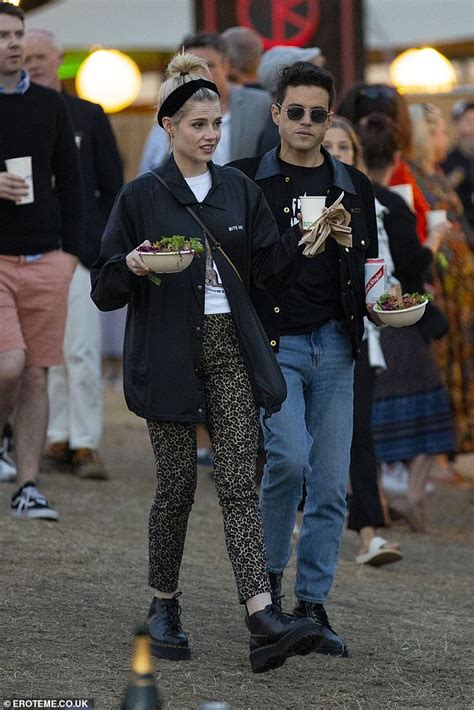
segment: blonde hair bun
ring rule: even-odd
[[[177,77],[190,76],[191,79],[195,79],[201,77],[208,78],[210,74],[208,65],[206,60],[189,53],[183,53],[174,56],[168,65],[167,70],[167,79],[171,79]]]
[[[206,60],[189,53],[184,52],[174,56],[168,64],[166,78],[160,88],[158,100],[158,105],[161,106],[170,94],[180,86],[190,81],[202,78],[210,80],[211,76],[208,65]],[[215,94],[207,89],[200,89],[193,99],[198,100],[206,99],[211,100],[217,98]]]

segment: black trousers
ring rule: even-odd
[[[355,365],[354,380],[354,421],[351,451],[350,476],[352,493],[349,505],[349,515],[348,528],[357,531],[364,527],[379,527],[384,524],[384,520],[377,482],[377,464],[374,449],[372,431],[372,409],[376,375],[375,369],[369,365],[367,340],[362,342],[360,355]]]

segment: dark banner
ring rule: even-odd
[[[278,45],[314,46],[320,48],[327,61],[326,67],[335,74],[339,93],[357,81],[363,79],[364,63],[363,24],[363,0],[195,0],[197,31],[222,31],[229,27],[237,25],[251,27],[261,35],[266,49]]]

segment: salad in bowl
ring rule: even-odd
[[[428,302],[432,301],[432,294],[421,294],[416,292],[411,294],[406,293],[402,295],[400,294],[384,293],[377,301],[372,310],[384,324],[394,327],[405,327],[415,324],[423,316]]]
[[[199,255],[204,252],[204,247],[198,239],[190,238],[180,235],[174,235],[170,237],[163,237],[149,245],[141,245],[137,247],[137,251],[145,265],[154,273],[177,273],[182,271],[190,265],[195,255]]]

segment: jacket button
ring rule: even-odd
[[[276,346],[277,342],[276,344],[276,340],[272,340],[271,339],[270,344],[272,347]]]
[[[354,316],[352,313],[350,316],[350,320],[354,320]]]
[[[361,243],[364,247],[366,243],[365,240],[361,240]]]
[[[198,414],[202,414],[203,413],[203,409],[202,408],[198,408],[197,410]]]
[[[345,251],[348,252],[350,251],[348,247],[345,247]]]
[[[290,181],[291,183],[291,178],[288,176],[285,177],[285,182],[289,183]]]
[[[201,203],[199,206],[200,211],[201,210],[203,209],[203,205]]]
[[[278,314],[280,312],[280,308],[277,306],[275,307],[274,308],[274,313]]]
[[[201,291],[203,290],[203,286],[200,284],[198,284],[197,288],[200,292]]]
[[[199,326],[196,327],[196,332],[199,333],[200,333],[201,329],[201,327]]]
[[[283,213],[288,213],[290,212],[290,208],[289,207],[285,207],[283,211],[285,212]]]
[[[351,283],[352,283],[350,279],[347,281],[347,285],[351,285]]]

